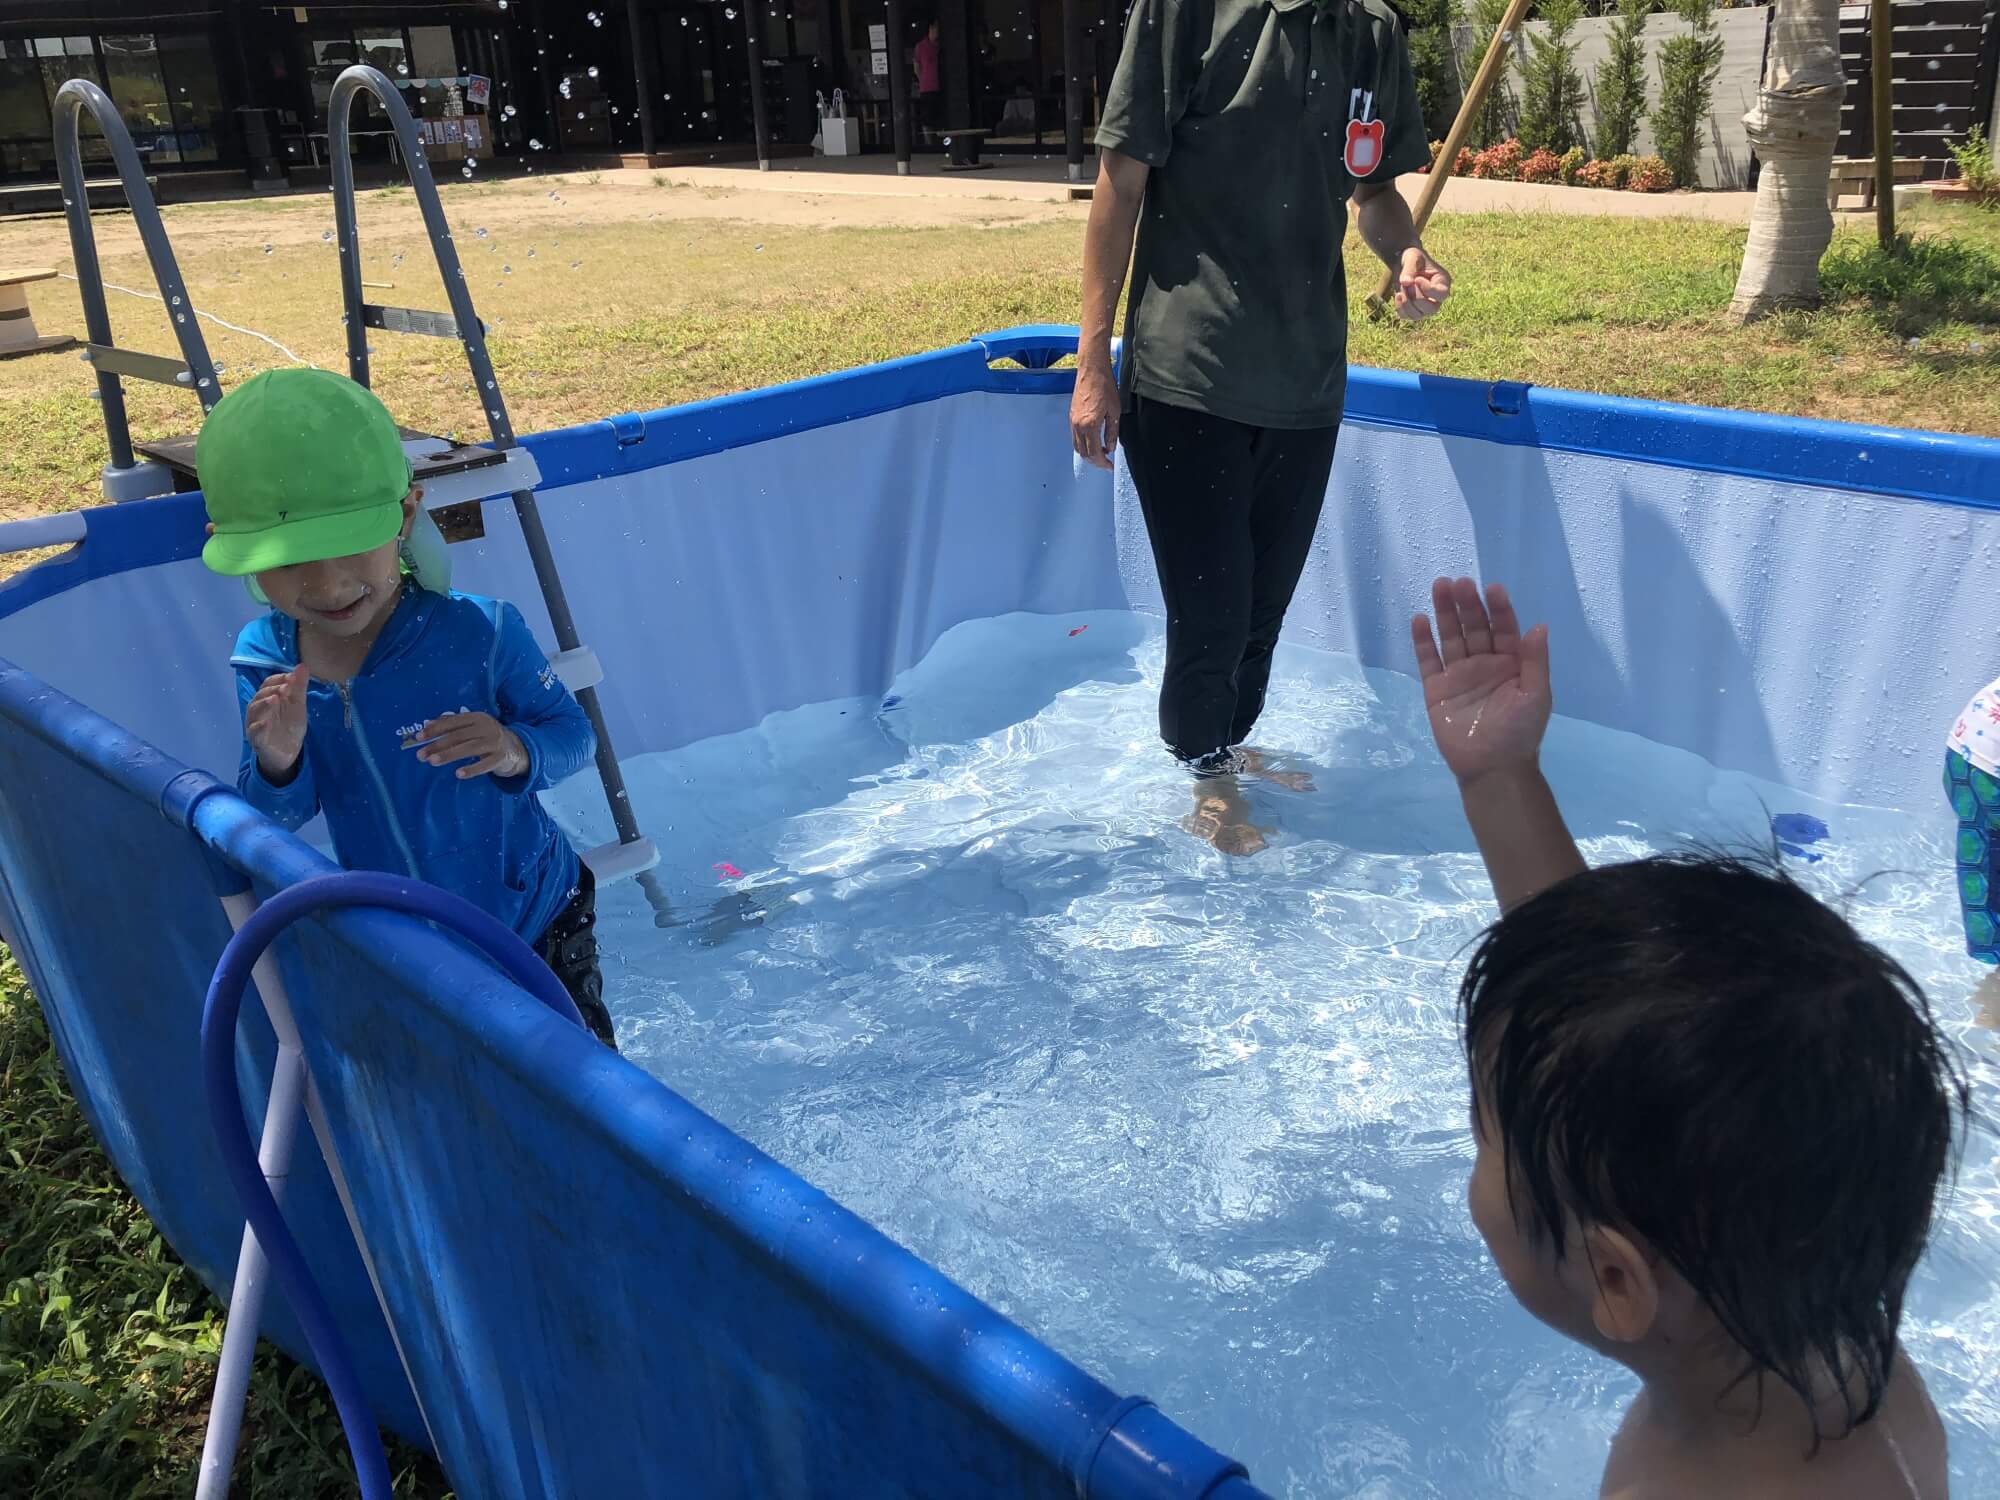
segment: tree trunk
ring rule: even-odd
[[[1819,301],[1819,264],[1832,237],[1833,221],[1826,196],[1846,83],[1839,51],[1839,0],[1779,0],[1773,9],[1767,66],[1757,103],[1745,118],[1750,143],[1761,162],[1759,189],[1731,314],[1739,322],[1753,321],[1780,309],[1816,306]]]

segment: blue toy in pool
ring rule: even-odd
[[[1782,853],[1811,862],[1817,862],[1824,856],[1810,850],[1807,846],[1827,841],[1830,837],[1827,823],[1812,815],[1801,813],[1782,813],[1771,816],[1771,829]]]

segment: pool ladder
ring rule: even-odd
[[[595,689],[605,675],[594,652],[581,642],[533,492],[540,473],[514,433],[416,125],[399,92],[380,70],[357,64],[338,76],[328,107],[332,171],[349,373],[360,385],[370,384],[368,330],[457,338],[462,344],[490,434],[487,445],[461,445],[405,431],[415,475],[432,510],[508,488],[558,647],[550,663],[584,708],[597,738],[596,764],[618,837],[584,856],[601,883],[644,873],[658,865],[658,849],[640,833]],[[155,496],[194,476],[192,436],[136,446],[131,437],[121,380],[128,377],[193,391],[206,417],[223,392],[138,154],[118,110],[100,86],[73,78],[59,88],[55,109],[56,157],[88,336],[83,358],[94,366],[111,459],[103,475],[103,492],[112,502]],[[374,97],[394,129],[452,310],[445,314],[367,303],[363,295],[350,139],[352,103],[364,92]],[[107,142],[183,358],[179,360],[118,348],[113,339],[82,164],[79,123],[87,110]],[[663,895],[654,881],[645,884],[659,920],[668,921]]]

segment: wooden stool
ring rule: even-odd
[[[19,270],[0,270],[0,359],[70,347],[79,341],[67,335],[39,335],[33,323],[26,290],[27,284],[56,278],[55,270],[36,268]]]
[[[1876,175],[1874,158],[1837,158],[1832,162],[1828,186],[1828,208],[1837,211],[1842,196],[1857,195],[1861,198],[1863,211],[1874,208],[1876,196]],[[1892,159],[1892,180],[1899,184],[1922,181],[1924,166],[1922,159]]]

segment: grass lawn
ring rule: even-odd
[[[1076,210],[1041,209],[1035,222],[998,228],[819,228],[716,217],[778,197],[767,193],[723,202],[691,189],[534,180],[446,189],[447,205],[515,424],[521,432],[706,397],[937,347],[1013,323],[1074,321],[1082,220]],[[2000,435],[2000,215],[1958,209],[1917,217],[1917,255],[1891,267],[1874,254],[1870,230],[1844,229],[1827,264],[1831,309],[1736,330],[1725,319],[1744,231],[1708,222],[1511,215],[1441,216],[1429,240],[1457,277],[1458,296],[1445,318],[1421,328],[1356,321],[1356,362],[1815,416]],[[168,220],[195,306],[271,336],[304,359],[340,368],[344,350],[328,199],[303,198],[169,208]],[[90,503],[105,450],[91,380],[72,352],[0,363],[0,519]],[[374,383],[406,425],[439,433],[476,430],[482,418],[453,343],[378,333]],[[394,283],[369,298],[425,308],[445,306],[407,190],[364,194],[360,211],[366,280]],[[0,264],[67,265],[67,235],[56,220],[0,226]],[[128,384],[134,430],[162,437],[194,425],[191,397],[138,382]],[[174,351],[164,308],[113,292],[109,297],[118,341],[152,352]],[[97,229],[110,282],[145,289],[152,284],[125,220],[104,216]],[[232,378],[287,359],[265,342],[207,324],[211,348]],[[45,331],[82,329],[73,283],[36,287],[37,321]],[[1356,306],[1373,276],[1357,241],[1349,246]]]
[[[543,181],[447,189],[448,206],[515,422],[524,431],[711,396],[923,350],[1014,323],[1074,321],[1082,216],[1064,208],[1012,214],[1032,222],[935,228],[814,228],[794,206],[765,224],[747,218],[751,202],[678,188]],[[1918,214],[1911,255],[1885,262],[1861,229],[1843,231],[1826,263],[1827,310],[1736,330],[1724,319],[1744,232],[1707,223],[1498,215],[1441,217],[1429,239],[1459,280],[1451,313],[1425,328],[1357,323],[1352,354],[1361,363],[1845,419],[2000,435],[2000,213]],[[123,1189],[81,1118],[19,971],[0,948],[0,1495],[132,1500],[191,1494],[220,1332],[219,1309]],[[167,215],[195,305],[338,369],[343,345],[326,198],[176,207]],[[0,520],[89,504],[106,454],[90,379],[70,353],[0,363]],[[260,1356],[235,1493],[298,1500],[353,1493],[338,1424],[317,1380],[267,1350]],[[441,433],[478,430],[479,405],[450,342],[377,334],[374,382],[406,425]],[[408,192],[366,194],[361,214],[373,300],[442,309]],[[60,222],[0,224],[0,265],[69,264]],[[163,437],[194,425],[189,396],[135,383],[129,390],[136,433]],[[112,292],[119,343],[157,353],[174,351],[165,308]],[[289,359],[264,341],[209,325],[210,344],[232,380]],[[108,216],[97,221],[110,282],[151,287],[129,227]],[[33,289],[43,331],[82,330],[73,283]],[[391,1453],[401,1496],[443,1496],[436,1466],[402,1449]],[[1355,245],[1350,275],[1358,306],[1373,272]]]

